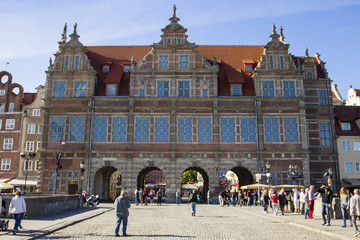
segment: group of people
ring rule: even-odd
[[[241,188],[239,191],[233,190],[235,191],[230,191],[226,189],[226,190],[220,192],[218,196],[220,206],[228,205],[229,206],[231,205],[235,207],[236,205],[243,206],[256,206],[260,204],[258,200],[259,200],[259,195],[257,189],[252,192],[250,190],[246,191],[241,190]]]
[[[139,191],[137,188],[134,193],[135,200],[135,204],[138,205],[147,205],[148,203],[148,199],[150,199],[150,204],[154,204],[154,200],[156,196],[157,198],[157,205],[161,205],[161,204],[165,195],[165,189],[163,188],[158,188],[150,189],[146,188],[142,189],[140,187]]]

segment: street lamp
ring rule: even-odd
[[[26,171],[25,178],[24,194],[25,194],[26,188],[27,179],[28,169],[29,165],[28,167],[29,161],[30,159],[35,157],[36,155],[36,153],[32,153],[29,152],[25,153],[21,153],[20,156],[25,159],[25,167]]]
[[[58,151],[57,158],[56,156],[57,161],[56,164],[56,168],[55,183],[54,194],[56,194],[57,188],[57,181],[58,173],[59,169],[62,169],[62,166],[60,162],[61,158],[61,154],[62,154],[60,151],[60,146],[65,144],[65,142],[61,141],[60,143],[59,141]]]
[[[269,191],[270,189],[270,183],[271,173],[270,171],[271,165],[269,161],[268,160],[265,164],[265,168],[267,180],[267,182],[269,186]]]
[[[82,192],[82,187],[83,175],[86,169],[85,168],[85,163],[83,159],[80,163],[81,176],[80,183],[80,195]]]
[[[288,172],[287,171],[288,177],[289,177],[293,180],[292,181],[295,179],[298,186],[298,180],[301,176],[299,167],[295,164],[293,165],[289,165]]]

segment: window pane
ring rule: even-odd
[[[279,142],[279,138],[278,123],[278,119],[276,118],[265,118],[265,142]]]
[[[320,129],[321,145],[324,146],[328,146],[332,145],[330,143],[330,137],[329,124],[325,123],[321,123],[320,125]]]
[[[64,130],[65,122],[65,117],[53,117],[51,118],[50,131],[50,141],[53,142],[58,142],[63,141]]]
[[[69,141],[79,142],[83,142],[84,134],[84,127],[85,122],[83,117],[72,117],[70,120],[70,130],[69,135],[70,133]]]
[[[167,81],[158,81],[157,84],[157,96],[160,97],[169,97],[169,82]]]
[[[211,119],[209,118],[198,118],[198,142],[211,142]]]
[[[126,142],[126,135],[127,123],[127,119],[124,117],[116,117],[118,118],[113,118],[112,135],[112,141],[115,142]]]
[[[220,128],[221,134],[221,142],[235,142],[235,118],[221,118],[221,124]]]
[[[137,117],[135,123],[135,141],[138,142],[149,142],[149,118],[147,118]]]
[[[254,118],[242,118],[241,121],[241,141],[244,142],[254,142],[256,141],[255,137],[256,135],[255,126],[255,122]]]
[[[295,118],[284,118],[284,124],[285,138],[285,142],[298,142],[298,134],[297,119]]]
[[[274,97],[274,82],[272,81],[263,81],[263,97]]]
[[[169,123],[168,118],[155,118],[155,142],[168,142],[169,128]]]
[[[178,118],[178,142],[192,142],[192,118]]]
[[[107,118],[94,117],[93,130],[93,142],[106,142],[107,130]]]

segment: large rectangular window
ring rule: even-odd
[[[0,112],[5,112],[5,105],[6,104],[2,103],[0,105]]]
[[[163,70],[167,70],[168,68],[168,55],[159,55],[159,69]]]
[[[54,98],[63,98],[65,95],[65,82],[54,82],[53,95]]]
[[[169,128],[169,122],[168,118],[155,118],[155,142],[168,142]]]
[[[198,142],[211,142],[211,122],[211,118],[198,118]]]
[[[79,70],[80,56],[76,56],[75,59],[75,69],[73,70]]]
[[[320,106],[326,106],[327,104],[327,99],[326,90],[319,90],[319,100]]]
[[[342,141],[343,151],[351,151],[351,146],[350,148],[351,144],[350,146],[350,141]]]
[[[284,97],[287,98],[294,98],[295,96],[295,82],[293,81],[284,81],[283,83],[283,87]]]
[[[235,118],[221,118],[221,124],[220,128],[221,132],[221,142],[235,142]]]
[[[135,123],[135,141],[138,142],[149,142],[149,127],[150,129],[149,121],[150,123],[149,118],[143,117],[137,117]]]
[[[272,71],[274,69],[274,65],[273,56],[269,56],[269,67]]]
[[[4,171],[9,171],[11,167],[11,159],[9,158],[3,158],[1,162],[1,170]]]
[[[105,117],[96,117],[94,118],[93,133],[93,142],[106,142],[107,130],[107,118]]]
[[[359,173],[360,173],[360,162],[356,162],[356,172]]]
[[[77,97],[86,97],[87,83],[86,81],[76,81],[75,84],[75,91],[74,96]]]
[[[33,141],[26,141],[25,146],[26,153],[27,152],[34,152],[35,150],[35,142]]]
[[[127,122],[127,118],[123,117],[115,117],[113,118],[112,135],[112,141],[115,142],[126,142],[126,134]]]
[[[5,150],[9,150],[13,149],[13,138],[4,138],[3,149]]]
[[[157,84],[157,97],[169,97],[169,81],[158,81]]]
[[[10,130],[15,129],[15,119],[7,119],[6,122],[5,128],[6,130]]]
[[[69,141],[78,142],[83,142],[84,134],[84,126],[85,122],[84,117],[72,117],[70,120],[70,133],[69,131],[70,136]]]
[[[360,141],[354,141],[353,143],[353,147],[354,151],[360,151]]]
[[[40,109],[33,109],[33,113],[32,116],[40,116]]]
[[[244,142],[254,142],[256,141],[255,137],[256,137],[255,123],[255,119],[253,118],[241,118],[241,141]]]
[[[353,173],[353,163],[351,162],[346,162],[344,163],[345,169],[345,173]]]
[[[298,132],[297,119],[295,118],[284,118],[284,128],[285,142],[298,142]]]
[[[284,56],[280,56],[280,69],[283,70],[285,69]]]
[[[264,119],[265,125],[265,142],[279,142],[279,133],[278,118],[266,118]]]
[[[330,139],[331,141],[330,135],[329,124],[327,123],[320,123],[320,129],[321,145],[324,146],[330,146],[331,144]]]
[[[241,96],[241,85],[233,85],[231,86],[232,88],[232,96]]]
[[[31,160],[27,160],[29,161],[24,161],[24,171],[29,170],[27,171],[32,171],[33,165],[33,161]]]
[[[262,88],[263,92],[263,97],[268,98],[276,96],[274,94],[274,82],[272,81],[263,81],[262,84],[263,90]]]
[[[107,87],[107,96],[115,96],[116,94],[116,85],[114,84],[108,84]]]
[[[27,133],[30,134],[35,134],[35,132],[36,124],[28,124],[28,129]]]
[[[180,117],[182,118],[178,118],[178,142],[192,142],[192,118],[188,118]]]
[[[50,131],[50,141],[53,142],[59,142],[63,141],[65,126],[65,117],[53,117],[51,118]]]
[[[14,110],[14,102],[13,102],[9,103],[8,113],[9,112],[13,112]]]
[[[178,81],[178,97],[190,97],[190,81]]]
[[[180,55],[180,69],[186,69],[190,68],[188,66],[188,55]]]

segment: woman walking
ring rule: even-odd
[[[195,190],[193,190],[191,196],[190,194],[190,199],[189,201],[191,205],[191,208],[192,216],[195,216],[196,212],[196,206],[198,199],[197,200],[197,195]]]
[[[347,193],[344,187],[343,186],[340,190],[341,204],[341,208],[343,220],[343,226],[341,227],[346,227],[346,219],[348,218],[350,222],[350,227],[352,227],[352,219],[349,213],[349,209],[350,197]]]
[[[114,206],[115,204],[116,221],[115,236],[117,237],[121,236],[119,234],[119,230],[121,222],[123,221],[123,236],[127,236],[126,232],[128,219],[129,213],[128,208],[130,208],[130,202],[128,198],[127,197],[128,194],[127,191],[123,190],[120,195],[120,196],[115,199]]]
[[[276,194],[276,192],[274,189],[273,194],[271,197],[273,209],[274,215],[277,215],[279,206],[279,198]]]
[[[15,193],[15,197],[11,200],[9,208],[9,216],[13,215],[15,220],[14,229],[13,227],[12,233],[15,235],[18,230],[19,226],[21,226],[21,221],[26,214],[26,204],[24,198],[21,197],[21,191],[16,191]]]
[[[280,209],[282,213],[282,215],[284,215],[285,207],[287,199],[285,198],[287,197],[284,188],[282,188],[279,195],[279,199]]]
[[[265,189],[262,196],[262,199],[264,207],[264,212],[267,213],[268,213],[269,199],[268,191],[269,190]]]

